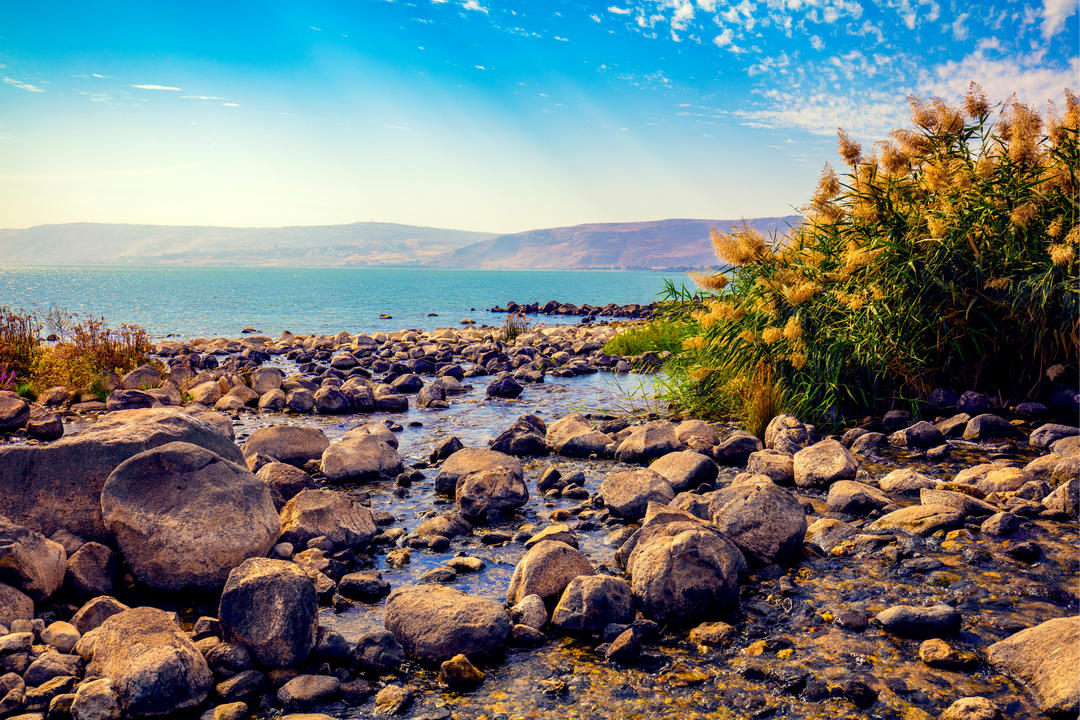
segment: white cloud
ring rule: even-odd
[[[690,0],[675,0],[675,7],[671,22],[671,27],[675,30],[684,30],[694,17],[694,8]]]
[[[819,50],[823,49],[824,45],[823,41],[820,37],[816,35],[812,35],[810,38],[810,44],[815,50]]]
[[[182,91],[182,88],[173,86],[169,86],[154,84],[133,84],[131,87],[138,89],[160,91],[173,91],[178,92]]]
[[[1043,12],[1042,34],[1045,39],[1049,39],[1063,29],[1067,20],[1077,9],[1077,0],[1043,0]]]
[[[594,22],[600,23],[601,19],[599,15],[598,15],[594,13],[589,16]]]
[[[315,26],[309,26],[310,30],[318,32],[322,32],[322,28]]]
[[[702,10],[707,13],[711,13],[715,12],[717,5],[717,0],[696,0],[697,6]]]
[[[556,35],[552,37],[554,38],[554,40],[562,42],[569,42],[568,38]]]
[[[1043,63],[1040,55],[988,58],[981,48],[961,60],[942,63],[925,74],[920,80],[920,90],[923,94],[940,96],[950,102],[958,101],[967,91],[969,83],[975,81],[982,85],[989,98],[994,101],[1003,101],[1014,93],[1020,102],[1043,106],[1050,100],[1061,101],[1065,87],[1075,87],[1077,78],[1080,74],[1080,57],[1073,57],[1063,66],[1053,66]]]
[[[486,70],[486,67],[482,65],[476,64],[478,65],[474,65],[474,68],[481,71]]]
[[[488,9],[479,3],[478,0],[467,0],[462,4],[462,8],[466,10],[480,12],[486,14],[488,13]]]
[[[215,101],[224,100],[224,98],[216,96],[192,95],[182,95],[181,98],[184,99],[189,99],[205,101]]]
[[[959,41],[963,41],[967,39],[969,32],[965,24],[966,21],[970,15],[969,13],[961,13],[951,25],[951,30],[954,38]]]
[[[234,102],[226,102],[221,104],[224,106],[227,107],[239,107],[239,104]]]
[[[37,93],[45,92],[45,90],[37,86],[30,83],[21,81],[9,77],[1,78],[3,83],[28,92]]]
[[[607,8],[607,12],[618,15],[627,15],[631,13],[630,9],[612,5]]]
[[[722,33],[713,38],[713,43],[719,47],[724,47],[730,45],[733,39],[733,32],[730,28],[726,28]]]

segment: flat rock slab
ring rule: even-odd
[[[1080,616],[1053,619],[1031,628],[1026,629],[992,645],[985,652],[990,665],[1014,678],[1033,694],[1042,710],[1053,717],[1075,718],[1080,710]]]
[[[385,626],[394,636],[409,655],[426,662],[443,662],[461,653],[472,658],[497,654],[501,652],[510,634],[510,622],[504,609],[494,602],[469,595],[455,589],[437,585],[415,585],[396,590],[386,599]]]

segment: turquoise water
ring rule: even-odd
[[[389,330],[408,328],[427,329],[456,325],[466,317],[481,323],[500,324],[503,317],[485,310],[511,301],[524,302],[555,300],[577,304],[646,303],[654,300],[667,278],[683,284],[687,277],[672,273],[577,271],[479,271],[416,269],[302,268],[93,268],[0,266],[0,306],[29,309],[47,309],[54,304],[84,316],[96,314],[114,326],[124,322],[140,324],[156,337],[173,333],[182,337],[213,336],[237,337],[248,326],[273,337],[286,329],[296,333]],[[543,317],[544,322],[578,322],[577,318]],[[380,314],[393,315],[393,320],[378,320]]]

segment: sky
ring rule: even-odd
[[[838,126],[867,144],[908,123],[906,97],[915,94],[957,101],[974,79],[997,101],[1010,97],[1041,106],[1080,86],[1080,35],[1077,0],[613,0],[607,2],[463,0],[307,0],[303,2],[159,1],[0,3],[0,228],[76,222],[251,226],[336,224],[371,220],[495,232],[579,224],[673,218],[723,219],[791,214],[807,202],[824,162],[835,162]]]

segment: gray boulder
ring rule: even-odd
[[[378,531],[374,516],[370,508],[341,492],[323,489],[304,489],[288,501],[280,513],[281,540],[302,548],[313,538],[322,536],[327,538],[337,547],[361,548],[367,545]]]
[[[1029,436],[1029,443],[1032,447],[1041,448],[1048,448],[1056,442],[1061,439],[1080,435],[1080,427],[1071,426],[1049,423],[1051,424],[1045,424],[1035,429]]]
[[[14,395],[0,394],[0,432],[12,432],[25,426],[30,419],[30,405],[24,400]]]
[[[768,477],[775,483],[781,485],[790,485],[794,483],[794,466],[793,455],[787,452],[771,449],[764,449],[752,453],[747,457],[746,468],[747,473],[764,475]]]
[[[926,536],[940,530],[952,529],[963,526],[965,514],[951,507],[939,505],[912,505],[889,513],[871,523],[867,529],[871,531],[900,531],[908,534]]]
[[[955,608],[942,604],[929,607],[902,605],[893,606],[877,614],[875,618],[887,632],[899,636],[917,638],[939,637],[954,633],[959,630],[961,623],[961,615]]]
[[[294,465],[302,465],[310,460],[320,459],[330,442],[319,428],[288,425],[274,425],[254,430],[242,446],[243,458],[249,458],[259,454],[278,461]]]
[[[962,437],[966,440],[980,442],[1003,438],[1015,437],[1019,435],[1019,431],[1006,420],[996,415],[989,413],[984,413],[971,418],[964,428]]]
[[[793,454],[813,443],[812,433],[809,428],[795,417],[788,414],[781,414],[771,419],[766,428],[764,439],[766,448],[778,450]]]
[[[435,480],[435,488],[437,492],[448,495],[454,495],[459,480],[469,473],[484,470],[490,470],[500,467],[506,468],[518,477],[523,478],[523,469],[519,460],[503,453],[490,450],[471,448],[462,448],[449,456],[443,463]]]
[[[888,495],[877,488],[861,482],[843,480],[832,483],[826,501],[826,507],[829,512],[841,513],[862,516],[891,504],[892,500]]]
[[[709,513],[715,527],[742,550],[748,560],[758,564],[791,563],[799,557],[807,526],[804,508],[792,494],[770,482],[749,482],[715,491],[709,506]]]
[[[116,467],[102,488],[101,503],[105,525],[115,538],[135,576],[146,585],[163,590],[195,589],[212,590],[222,587],[231,569],[250,557],[265,555],[278,537],[279,521],[268,487],[245,468],[193,444],[174,442],[138,454]]]
[[[639,519],[645,515],[647,504],[654,501],[663,504],[671,503],[675,495],[673,488],[663,476],[651,469],[632,470],[608,473],[601,484],[600,493],[608,510],[614,514],[624,518]]]
[[[991,666],[1015,679],[1033,695],[1042,711],[1053,717],[1075,718],[1080,710],[1080,649],[1080,615],[1054,619],[1018,632],[990,646],[986,652],[987,661]]]
[[[634,607],[631,586],[624,580],[610,576],[584,575],[575,578],[567,585],[551,616],[551,625],[567,631],[596,632],[602,630],[610,623],[623,624],[631,622],[634,616]]]
[[[610,436],[596,429],[578,412],[563,417],[547,426],[545,437],[547,443],[553,452],[563,455],[575,457],[587,457],[593,454],[600,456],[606,455],[613,441]]]
[[[516,566],[512,576],[507,594],[507,603],[516,604],[529,595],[537,595],[546,601],[559,596],[573,579],[581,575],[592,575],[596,572],[587,557],[576,548],[556,540],[546,540],[538,543],[528,550]]]
[[[394,477],[403,471],[402,459],[396,450],[381,439],[372,435],[353,435],[327,447],[321,456],[322,470],[328,479],[335,482],[369,480]]]
[[[498,654],[504,647],[510,634],[510,622],[504,609],[496,603],[438,584],[425,584],[400,588],[391,593],[386,602],[385,625],[409,655],[425,662],[434,663],[445,661],[458,654],[476,658]]]
[[[719,473],[716,463],[708,457],[695,451],[687,450],[673,452],[660,457],[650,465],[649,469],[663,476],[675,492],[679,492],[697,487],[703,483],[710,483],[714,481]]]
[[[507,513],[526,504],[529,496],[528,489],[521,475],[506,467],[498,467],[491,469],[472,472],[459,478],[455,491],[455,501],[462,515],[469,519],[482,519],[487,517],[489,513]]]
[[[762,450],[764,446],[760,439],[748,432],[739,430],[734,432],[713,447],[711,452],[716,461],[722,465],[741,466],[745,465],[752,454]]]
[[[794,453],[793,464],[795,486],[802,488],[826,488],[835,481],[854,479],[859,465],[853,454],[839,442],[835,440],[827,439]]]
[[[35,531],[0,516],[0,571],[5,581],[34,600],[40,601],[49,597],[60,588],[66,571],[67,557],[64,547]]]
[[[619,445],[615,453],[616,460],[627,463],[642,463],[681,449],[682,445],[675,434],[674,425],[668,421],[656,420],[632,429],[630,433]]]

